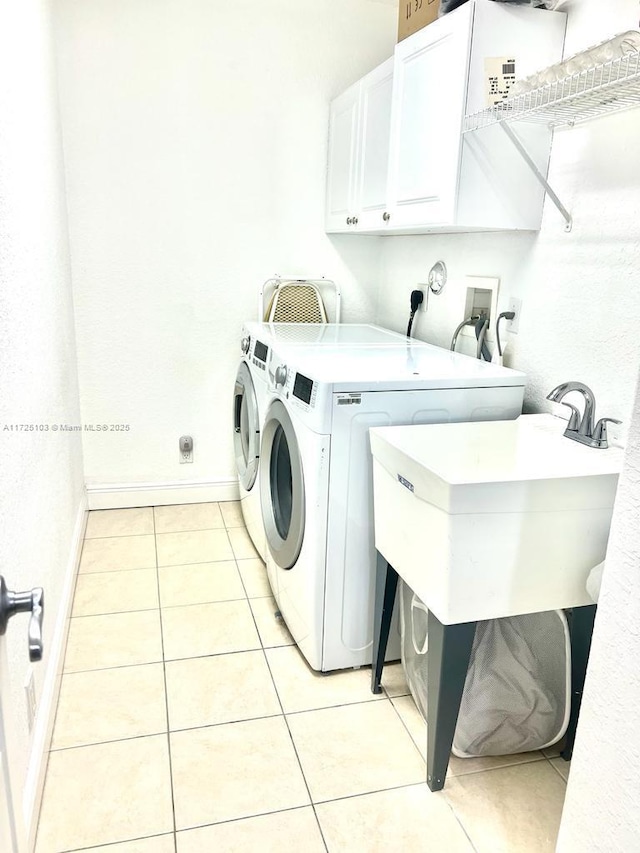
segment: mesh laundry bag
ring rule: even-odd
[[[562,610],[478,622],[459,713],[452,750],[460,758],[516,753],[544,748],[558,741],[566,732],[570,707],[570,647],[567,620]],[[400,582],[401,610],[402,661],[412,696],[425,719],[427,715],[427,608],[405,583]]]

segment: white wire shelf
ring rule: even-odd
[[[463,132],[467,133],[498,123],[523,121],[547,124],[552,127],[570,126],[604,115],[640,106],[640,51],[634,51],[614,60],[593,66],[565,78],[519,94],[496,105],[466,116],[463,125]]]

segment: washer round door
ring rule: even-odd
[[[234,412],[234,452],[240,485],[248,492],[253,486],[257,477],[260,447],[260,428],[258,406],[253,382],[249,368],[245,362],[240,363],[235,383],[233,408]]]
[[[268,410],[262,432],[260,494],[263,520],[268,547],[277,565],[283,569],[290,569],[298,560],[304,537],[305,515],[305,502],[304,481],[302,461],[293,423],[283,403],[279,400],[274,400]]]

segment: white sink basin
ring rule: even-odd
[[[562,436],[567,422],[550,415],[524,415],[513,421],[383,427],[370,429],[374,479],[375,546],[444,625],[591,604],[584,585],[591,568],[604,559],[622,455],[620,448],[592,449]]]

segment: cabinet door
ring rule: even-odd
[[[360,145],[359,150],[356,200],[357,230],[380,228],[386,224],[383,216],[387,207],[387,192],[394,61],[392,57],[361,80],[360,113]]]
[[[393,229],[425,225],[443,225],[454,221],[460,158],[462,120],[464,116],[472,21],[475,4],[468,3],[426,27],[396,47],[394,76],[389,187],[390,225]]]
[[[355,211],[356,166],[357,147],[358,143],[360,83],[359,81],[333,101],[330,107],[329,147],[325,225],[326,231],[332,232],[351,230],[347,220],[351,218]]]

